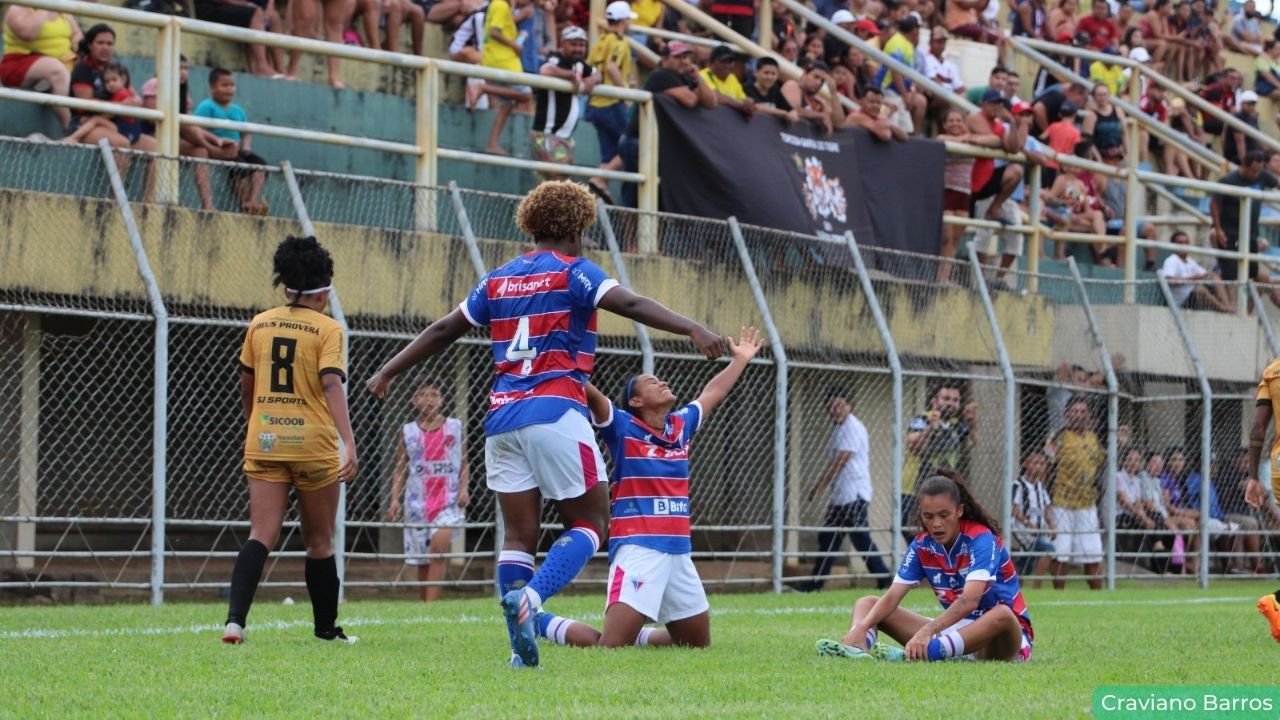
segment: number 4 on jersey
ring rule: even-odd
[[[509,345],[506,355],[508,361],[523,360],[521,375],[529,375],[532,371],[532,363],[538,354],[536,348],[531,348],[529,342],[529,318],[525,316],[519,319],[516,332]]]

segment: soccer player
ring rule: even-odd
[[[1258,386],[1254,421],[1252,426],[1248,450],[1249,475],[1245,487],[1245,500],[1251,507],[1262,509],[1267,500],[1267,494],[1258,477],[1260,457],[1268,425],[1275,419],[1277,432],[1270,452],[1272,489],[1280,499],[1280,415],[1275,411],[1280,400],[1280,358],[1265,368]],[[1280,643],[1280,590],[1273,594],[1267,594],[1258,600],[1257,607],[1269,623],[1270,633],[1274,640]]]
[[[754,327],[741,329],[738,342],[728,338],[732,361],[705,386],[696,400],[675,411],[677,399],[666,382],[645,373],[629,380],[619,408],[590,384],[586,385],[591,416],[615,461],[609,539],[610,571],[603,632],[573,620],[542,612],[537,618],[539,635],[563,645],[616,647],[633,645],[707,647],[710,643],[709,603],[691,557],[688,450],[693,437],[734,386],[760,348],[760,334]],[[651,621],[665,625],[665,629],[643,627]]]
[[[657,302],[622,287],[588,259],[581,258],[583,232],[593,223],[596,214],[593,196],[580,185],[565,180],[541,183],[524,198],[516,213],[516,225],[533,239],[536,248],[489,273],[457,309],[432,324],[368,380],[367,387],[376,397],[385,397],[392,379],[419,361],[444,350],[473,327],[489,327],[496,374],[485,421],[487,486],[496,493],[507,532],[496,572],[513,653],[512,667],[534,667],[539,662],[534,618],[544,602],[565,587],[598,549],[606,528],[608,505],[604,464],[588,421],[585,387],[593,368],[597,307],[653,327],[687,337],[711,360],[721,355],[724,340],[698,323],[673,312]],[[554,544],[536,574],[533,567],[544,497],[555,502],[567,529]]]
[[[305,579],[313,608],[315,637],[329,641],[356,642],[336,626],[340,586],[331,538],[339,499],[339,481],[348,482],[356,477],[358,462],[343,386],[346,378],[341,325],[322,312],[328,302],[334,266],[331,256],[313,237],[288,237],[276,248],[273,261],[275,286],[283,285],[286,304],[257,315],[250,323],[240,356],[240,391],[243,410],[248,421],[243,468],[249,484],[251,535],[240,551],[231,578],[229,610],[222,642],[235,645],[244,642],[246,621],[270,548],[276,543],[287,507],[290,485],[296,490],[306,548]]]
[[[935,661],[953,658],[1011,661],[1024,661],[1030,659],[1034,635],[1015,567],[1001,540],[998,528],[961,479],[950,473],[938,472],[924,481],[917,490],[918,512],[923,531],[911,542],[890,589],[882,597],[864,596],[854,604],[851,629],[839,642],[825,639],[817,642],[818,654],[853,659],[876,658],[893,661]],[[933,620],[900,607],[901,600],[923,579],[928,582],[945,611]],[[876,641],[881,629],[903,645],[903,650]]]
[[[410,400],[419,417],[402,427],[402,439],[397,445],[388,520],[395,523],[403,515],[407,524],[404,531],[405,564],[417,567],[418,581],[439,583],[445,578],[446,560],[432,561],[424,555],[446,553],[452,541],[452,526],[465,522],[464,508],[469,504],[469,471],[462,422],[441,414],[443,399],[440,385],[429,380],[421,383]],[[420,598],[425,602],[438,600],[442,591],[438,584],[420,587]]]

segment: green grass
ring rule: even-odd
[[[1272,641],[1252,603],[1272,586],[1254,583],[1223,583],[1211,590],[1137,588],[1108,593],[1030,591],[1027,598],[1038,636],[1032,661],[1024,665],[993,663],[895,664],[840,661],[816,656],[813,643],[820,637],[840,637],[854,593],[845,589],[811,595],[713,595],[713,645],[703,652],[660,649],[584,650],[543,645],[543,670],[514,672],[508,668],[505,632],[494,600],[448,601],[429,606],[408,602],[358,602],[343,606],[341,623],[361,640],[355,647],[323,644],[310,638],[310,606],[262,602],[254,609],[245,646],[225,647],[218,642],[222,605],[194,604],[1,608],[0,613],[0,717],[172,717],[247,716],[332,717],[593,718],[723,716],[876,718],[880,717],[1055,718],[1088,716],[1093,689],[1100,684],[1227,684],[1280,685],[1280,647]],[[555,598],[550,609],[598,622],[602,599],[596,595]],[[931,595],[918,590],[906,598],[909,608],[936,612]]]

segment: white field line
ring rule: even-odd
[[[0,631],[0,640],[82,638],[104,637],[154,636],[215,633],[223,628],[221,624],[193,624],[184,626],[156,627],[86,628],[36,628]],[[342,619],[342,625],[353,628],[358,627],[472,624],[498,623],[500,614],[495,612],[491,615],[464,614],[460,616],[413,616],[400,618],[362,617],[358,616]],[[1031,605],[1031,610],[1044,607],[1145,606],[1250,602],[1256,598],[1249,596],[1229,596],[1176,599],[1126,600],[1054,600],[1038,602]],[[767,617],[795,615],[829,615],[845,616],[850,612],[847,606],[768,608],[747,609],[727,608],[713,611],[714,616],[728,616],[741,615]],[[277,631],[308,627],[311,620],[273,620],[253,623],[250,627],[251,633]],[[602,619],[602,613],[588,613],[575,616],[576,620],[595,622]],[[922,612],[937,611],[938,605],[908,607],[913,611]]]

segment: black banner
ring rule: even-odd
[[[660,141],[660,203],[663,211],[720,219],[734,216],[743,223],[810,234],[843,242],[844,233],[851,230],[859,243],[936,255],[942,230],[942,181],[945,156],[943,143],[921,140],[880,144],[862,129],[840,129],[828,137],[808,121],[789,126],[780,119],[758,113],[750,123],[737,111],[724,107],[712,109],[686,109],[669,97],[656,97]]]

